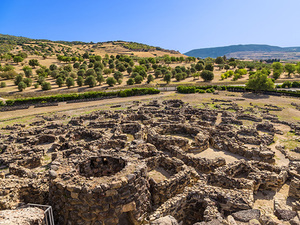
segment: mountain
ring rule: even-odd
[[[266,45],[249,44],[247,45],[235,45],[220,47],[207,48],[195,49],[184,53],[185,55],[203,58],[210,57],[214,58],[225,55],[228,57],[243,58],[250,58],[255,59],[259,58],[263,59],[270,58],[293,59],[300,59],[300,47],[282,47]]]

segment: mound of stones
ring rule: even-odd
[[[256,108],[244,109],[233,102],[214,100],[215,110],[207,107],[196,108],[180,100],[167,100],[162,102],[154,100],[143,105],[136,101],[125,110],[101,110],[75,117],[64,116],[39,116],[30,125],[16,124],[2,128],[0,139],[0,210],[0,217],[7,212],[19,215],[20,210],[19,206],[25,203],[33,203],[53,206],[55,224],[88,224],[92,225],[135,224],[187,224],[277,224],[274,222],[293,221],[289,224],[300,224],[296,210],[300,210],[300,163],[291,160],[289,167],[275,166],[275,153],[269,146],[274,140],[274,135],[283,133],[275,128],[274,123],[285,123],[268,112],[257,113]],[[277,191],[287,182],[289,186],[289,196],[293,205],[290,210],[278,209],[271,217],[258,209],[254,209],[255,194],[260,191]],[[207,158],[200,155],[210,149],[236,156],[236,161],[229,163],[222,157]],[[264,111],[281,110],[273,105],[266,105]],[[298,130],[298,125],[286,123],[294,131]],[[251,121],[252,125],[245,126],[245,121]]]

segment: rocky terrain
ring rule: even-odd
[[[28,124],[18,124],[8,125],[2,128],[0,139],[0,217],[7,212],[20,213],[20,206],[29,203],[48,205],[53,206],[55,224],[89,224],[93,225],[124,224],[181,224],[185,225],[218,224],[300,224],[300,148],[290,148],[276,142],[287,131],[300,141],[300,124],[282,120],[271,112],[283,110],[275,105],[267,104],[263,106],[241,107],[233,101],[211,99],[214,109],[204,104],[202,108],[192,106],[180,100],[155,100],[145,103],[134,101],[124,109],[118,111],[114,106],[109,110],[101,110],[73,117],[66,115],[37,116],[35,122]],[[39,224],[45,215],[41,213],[37,223],[32,222],[27,224]]]

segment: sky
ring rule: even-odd
[[[284,47],[300,46],[300,31],[299,27],[300,17],[299,9],[300,5],[300,0],[287,0],[283,1],[275,0],[153,0],[149,1],[137,0],[15,0],[0,0],[0,33],[39,39],[74,41],[97,42],[121,40],[138,42],[168,49],[179,50],[182,54],[192,49],[240,44],[266,44]]]

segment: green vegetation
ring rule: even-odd
[[[75,100],[83,99],[98,98],[114,96],[124,97],[140,95],[155,94],[161,93],[160,92],[160,91],[156,89],[152,88],[133,88],[131,89],[127,89],[119,91],[104,92],[96,91],[87,92],[83,93],[79,93],[65,94],[48,96],[40,97],[22,98],[20,99],[8,100],[6,101],[6,105],[15,105],[30,104],[34,104],[52,102],[57,102]]]

